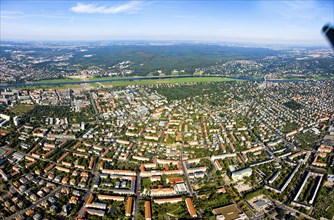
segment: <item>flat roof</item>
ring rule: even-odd
[[[183,192],[187,191],[186,187],[184,183],[178,183],[180,184],[176,184],[177,189],[179,192]]]
[[[230,205],[218,208],[212,210],[212,213],[216,215],[224,215],[225,219],[226,220],[232,220],[238,218],[241,211],[235,204],[232,204]]]

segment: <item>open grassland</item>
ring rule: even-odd
[[[75,89],[87,87],[87,84],[55,84],[53,85],[44,85],[28,86],[24,86],[12,87],[19,90],[33,90],[42,88],[45,89]],[[91,86],[97,86],[97,85],[90,83],[88,84]]]
[[[179,83],[184,83],[203,82],[218,82],[231,81],[235,81],[235,79],[224,78],[218,77],[190,77],[188,78],[180,78],[160,79],[140,80],[126,81],[110,82],[106,82],[100,83],[106,86],[120,86],[137,85],[141,85],[160,84],[164,84],[168,83],[172,84]]]
[[[42,80],[30,82],[33,84],[48,83],[55,83],[70,82],[80,82],[84,80],[78,79],[64,78],[62,79],[58,79]]]
[[[334,75],[326,75],[328,76],[322,75],[315,75],[313,76],[304,76],[306,77],[300,76],[295,76],[285,77],[281,80],[332,80],[334,79]]]
[[[25,87],[17,87],[17,89],[29,89],[44,88],[49,89],[74,88],[72,89],[79,88],[96,87],[100,86],[104,87],[113,86],[119,86],[140,85],[163,84],[169,84],[183,83],[206,82],[217,82],[238,81],[242,80],[228,78],[216,77],[187,77],[185,78],[179,78],[153,79],[149,79],[131,80],[131,78],[124,78],[124,80],[111,82],[99,82],[87,81],[87,83],[77,84],[61,84],[62,82],[77,82],[74,80],[68,79],[59,79],[55,80],[43,81],[43,83],[56,83],[53,85],[40,85]],[[104,78],[99,78],[99,80],[108,80],[108,78],[102,79]],[[34,83],[42,83],[42,80]],[[64,81],[60,81],[62,80],[66,80]],[[97,78],[94,79],[97,80]],[[112,78],[115,79],[117,78]],[[68,80],[70,81],[65,81]]]
[[[15,115],[19,115],[21,116],[25,114],[34,108],[34,105],[18,104],[20,105],[15,106],[12,110],[12,111]]]
[[[94,81],[99,80],[99,81],[102,80],[108,80],[123,79],[130,79],[135,77],[136,78],[145,78],[145,76],[135,76],[131,77],[95,77],[87,79],[90,81]]]
[[[320,80],[333,79],[334,79],[334,73],[333,75],[323,76],[316,76],[315,79]]]

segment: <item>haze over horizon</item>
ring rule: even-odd
[[[3,0],[1,4],[1,40],[63,40],[72,41],[125,40],[210,41],[240,42],[288,44],[328,45],[321,33],[321,27],[326,23],[330,22],[334,23],[334,1],[319,0],[297,1],[54,1],[15,1]]]

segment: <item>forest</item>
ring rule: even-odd
[[[297,110],[302,108],[302,105],[294,100],[291,100],[283,104],[285,105],[285,106],[293,110]]]
[[[25,115],[24,120],[24,121],[29,122],[32,115],[37,119],[42,119],[47,117],[56,118],[67,118],[75,123],[79,123],[83,121],[86,121],[93,120],[94,112],[93,108],[90,106],[83,109],[79,112],[73,112],[69,106],[38,106],[40,105],[36,106]]]
[[[237,83],[233,82],[224,82],[226,83],[224,88],[222,87],[220,83],[210,82],[212,83],[193,83],[178,85],[174,85],[170,86],[168,85],[162,86],[152,89],[152,92],[156,91],[160,94],[167,98],[169,100],[180,100],[185,99],[190,97],[201,96],[205,94],[211,94],[217,92],[219,93],[225,89],[232,88]]]

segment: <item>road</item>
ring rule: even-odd
[[[85,203],[91,193],[92,189],[90,187],[86,192],[85,196],[82,198],[82,202],[83,200],[84,202]],[[84,204],[79,211],[78,210],[77,216],[80,215],[84,215],[84,208],[85,210],[84,206]]]
[[[92,168],[92,173],[95,175],[99,174],[99,172],[97,172],[97,168],[99,159],[99,155],[98,157],[95,157],[94,161],[93,170]]]
[[[283,203],[277,200],[272,199],[274,198],[269,197],[274,203],[275,205],[276,203],[277,207],[281,208],[289,212],[294,214],[297,218],[298,217],[301,215],[303,218],[304,219],[317,220],[314,218],[310,217],[310,216],[303,213],[291,207],[287,206]],[[297,212],[300,215],[298,216],[297,217]]]
[[[134,202],[133,219],[136,220],[137,218],[137,214],[139,211],[139,205],[138,203],[139,199],[143,199],[142,198],[140,194],[140,175],[141,174],[137,173],[136,181],[135,192],[136,197]]]
[[[91,187],[88,188],[85,195],[82,200],[82,201],[86,202],[86,201],[93,190],[95,180],[97,179],[95,178],[99,178],[99,174],[100,173],[96,172],[97,166],[97,161],[96,163],[97,159],[94,164],[93,170],[92,173],[93,174],[95,175],[93,179],[91,180],[92,184]],[[77,215],[84,215],[84,209],[85,209],[83,205],[82,208],[78,211]]]
[[[12,215],[6,218],[8,220],[14,219],[20,215],[24,214],[27,210],[32,209],[39,205],[40,204],[44,201],[48,199],[49,197],[54,195],[56,193],[61,190],[62,186],[58,186],[60,187],[57,187],[54,191],[50,193],[46,196],[42,198],[36,202],[34,203],[29,207],[23,210],[19,211]]]
[[[184,132],[182,132],[182,140],[180,154],[180,159],[182,168],[187,184],[189,191],[189,193],[191,197],[193,196],[193,192],[189,179],[188,173],[186,171],[185,165],[183,159],[183,154],[184,138]]]
[[[91,91],[89,89],[88,92],[91,104],[92,105],[96,115],[96,122],[98,123],[99,122],[98,115],[99,113],[95,104],[95,102],[92,97]]]
[[[277,136],[283,141],[284,145],[288,147],[289,148],[291,149],[289,150],[296,150],[300,151],[303,150],[297,147],[292,143],[287,141],[285,136],[281,135],[281,131],[278,129],[273,129]],[[260,141],[261,145],[263,145],[264,146],[271,156],[273,156],[274,160],[277,162],[281,162],[281,159],[277,157],[277,156],[273,154],[269,147],[265,145],[261,142]],[[270,125],[266,122],[263,121],[263,122],[266,126],[270,127]]]

